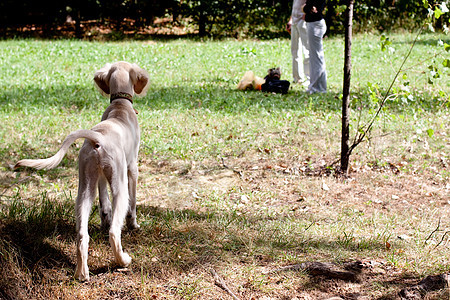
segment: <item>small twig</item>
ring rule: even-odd
[[[310,229],[316,222],[314,220],[307,228],[306,227],[304,231],[306,231]]]
[[[440,230],[440,228],[441,218],[439,218],[437,226],[430,234],[425,240],[425,243],[427,243],[436,232],[442,231],[444,230]],[[450,233],[450,231],[445,231],[440,241],[436,245],[434,248],[437,248],[444,240],[446,236],[446,235]]]
[[[437,228],[433,230],[430,235],[426,238],[425,243],[428,242],[428,241],[433,235],[435,233],[438,231],[439,231],[440,226],[441,218],[439,218],[437,227],[435,227]]]
[[[443,242],[445,237],[450,231],[446,231],[442,237],[441,240],[434,248],[436,248]]]
[[[330,164],[326,166],[326,168],[330,168],[333,167],[340,162],[340,158],[334,161]]]
[[[391,135],[393,133],[387,132],[389,133],[386,133],[375,136],[368,137],[369,142],[370,141],[374,139],[377,139],[386,137]]]
[[[403,71],[408,71],[414,69],[415,67],[422,66],[427,62],[434,59],[435,58],[442,54],[446,50],[440,50],[432,56],[420,61],[419,60],[417,64],[413,64],[411,67],[403,69]]]
[[[214,284],[225,291],[226,292],[234,299],[236,300],[240,300],[239,299],[228,287],[225,282],[218,274],[214,269],[211,269],[210,271],[214,278]]]

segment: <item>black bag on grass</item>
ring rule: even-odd
[[[278,93],[284,94],[288,93],[289,88],[290,86],[290,82],[286,80],[280,80],[267,78],[270,76],[266,76],[265,79],[266,80],[264,84],[262,84],[261,89],[263,92]]]

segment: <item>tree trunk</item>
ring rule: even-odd
[[[203,11],[200,12],[199,23],[199,36],[203,37],[206,36],[206,16]]]
[[[349,113],[350,97],[351,65],[351,53],[352,31],[353,9],[354,0],[348,0],[346,12],[345,35],[345,51],[344,70],[343,89],[342,112],[342,126],[341,149],[341,170],[344,175],[348,175],[350,154],[351,154],[349,143],[350,134],[349,131]]]

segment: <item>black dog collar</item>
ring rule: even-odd
[[[120,98],[129,100],[132,104],[133,102],[132,96],[133,98],[133,96],[127,93],[113,93],[115,94],[111,94],[110,98],[110,102],[111,102],[115,100]]]
[[[129,100],[133,105],[133,102],[132,95],[131,95],[127,93],[113,93],[115,94],[111,94],[110,99],[110,103],[117,99],[125,99]],[[138,113],[138,111],[137,110],[133,108],[133,109],[137,115]]]

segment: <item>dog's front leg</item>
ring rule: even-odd
[[[127,215],[126,219],[127,227],[131,230],[136,230],[140,228],[136,220],[136,193],[137,185],[138,171],[137,164],[132,164],[133,167],[128,170],[128,180],[129,202],[129,206]]]

